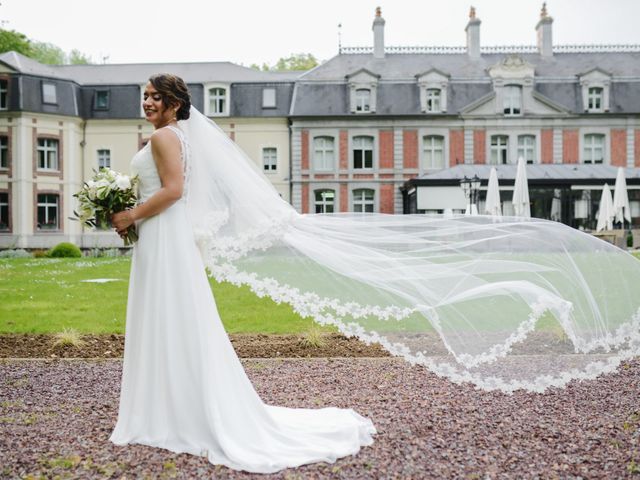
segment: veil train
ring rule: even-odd
[[[619,363],[640,353],[640,301],[636,291],[640,281],[640,263],[627,253],[607,243],[558,222],[507,217],[399,215],[353,213],[300,215],[279,195],[260,170],[219,127],[192,107],[190,119],[180,122],[191,151],[187,174],[187,201],[191,222],[205,265],[217,280],[249,285],[256,294],[291,304],[296,312],[368,342],[379,342],[390,352],[457,382],[469,381],[484,389],[511,392],[518,389],[541,391],[553,386],[562,386],[573,379],[586,379],[615,370]]]

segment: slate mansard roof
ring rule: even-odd
[[[384,58],[376,58],[369,53],[337,55],[322,65],[305,73],[298,78],[291,116],[349,115],[348,75],[363,69],[379,76],[377,90],[376,115],[425,115],[420,111],[419,90],[416,76],[434,69],[449,76],[447,114],[459,115],[463,109],[494,90],[488,69],[504,60],[508,53],[483,53],[480,58],[471,58],[465,53],[387,53]],[[520,57],[535,68],[534,90],[572,113],[580,113],[584,111],[579,77],[597,67],[611,76],[610,113],[640,113],[640,52],[635,51],[621,52],[582,52],[556,53],[551,57],[544,57],[536,53],[517,53]]]
[[[231,85],[229,116],[287,117],[290,107],[294,82],[304,71],[271,72],[260,71],[227,62],[76,65],[45,65],[15,52],[7,52],[0,55],[0,61],[16,73],[12,77],[9,95],[9,109],[14,110],[77,116],[84,118],[140,118],[140,88],[153,73],[170,72],[183,78],[191,91],[193,105],[203,112],[205,86],[218,83]],[[57,104],[49,105],[42,102],[42,81],[56,85]],[[93,108],[95,94],[100,90],[109,90],[109,110],[97,110]],[[262,89],[270,87],[276,89],[276,108],[262,108]]]

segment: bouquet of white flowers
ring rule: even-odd
[[[89,226],[96,227],[105,227],[110,225],[110,218],[112,214],[125,210],[134,206],[137,200],[135,186],[138,180],[137,176],[132,178],[108,168],[102,168],[94,174],[92,179],[85,183],[80,191],[73,195],[79,202],[79,213],[74,210],[75,219]],[[138,240],[135,224],[129,227],[124,238],[125,245],[130,245]]]

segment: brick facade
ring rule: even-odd
[[[545,164],[549,164],[553,163],[553,129],[541,129],[541,163]]]
[[[403,130],[403,167],[409,169],[418,169],[418,147],[417,130]]]
[[[304,128],[301,132],[301,170],[309,170],[309,131]]]
[[[309,184],[304,183],[306,184],[302,184],[302,199],[301,197],[302,205],[302,213],[309,213]]]
[[[474,158],[474,164],[486,164],[486,130],[474,130],[474,143],[473,141],[474,148],[473,152]]]
[[[340,187],[340,206],[339,211],[342,212],[347,212],[349,211],[348,204],[348,188],[346,184],[341,184]]]
[[[579,162],[579,137],[578,130],[569,130],[565,129],[563,132],[563,163],[574,164]]]
[[[449,135],[449,165],[452,167],[458,164],[464,163],[464,134],[463,130],[450,130]]]
[[[339,169],[345,170],[349,168],[348,161],[349,156],[348,155],[348,133],[345,129],[340,131],[339,146]]]
[[[379,160],[381,169],[392,169],[394,166],[394,136],[392,130],[381,130],[379,133]]]
[[[380,212],[385,213],[394,214],[394,184],[381,184],[380,187]]]
[[[626,129],[611,129],[611,165],[621,167],[626,167],[627,163],[627,146],[626,139],[627,141]]]

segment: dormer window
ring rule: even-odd
[[[588,89],[588,105],[587,107],[588,111],[594,112],[603,111],[603,88],[599,87],[592,87]]]
[[[48,83],[42,82],[42,99],[43,103],[48,104],[57,104],[57,98],[56,85],[52,83]]]
[[[516,116],[521,114],[522,108],[522,87],[518,85],[507,85],[504,87],[503,100],[503,113],[508,116]]]
[[[370,112],[371,108],[371,89],[356,89],[356,112]]]
[[[0,81],[0,110],[7,110],[8,106],[8,81],[3,79],[1,80]]]
[[[427,89],[426,94],[426,111],[429,113],[437,113],[441,112],[441,101],[440,103],[441,95],[441,89]]]
[[[262,91],[262,108],[276,108],[276,88],[264,88]]]
[[[224,84],[205,84],[204,93],[205,91],[205,114],[209,116],[228,116],[229,114],[230,98],[229,100],[230,91],[229,86]]]

